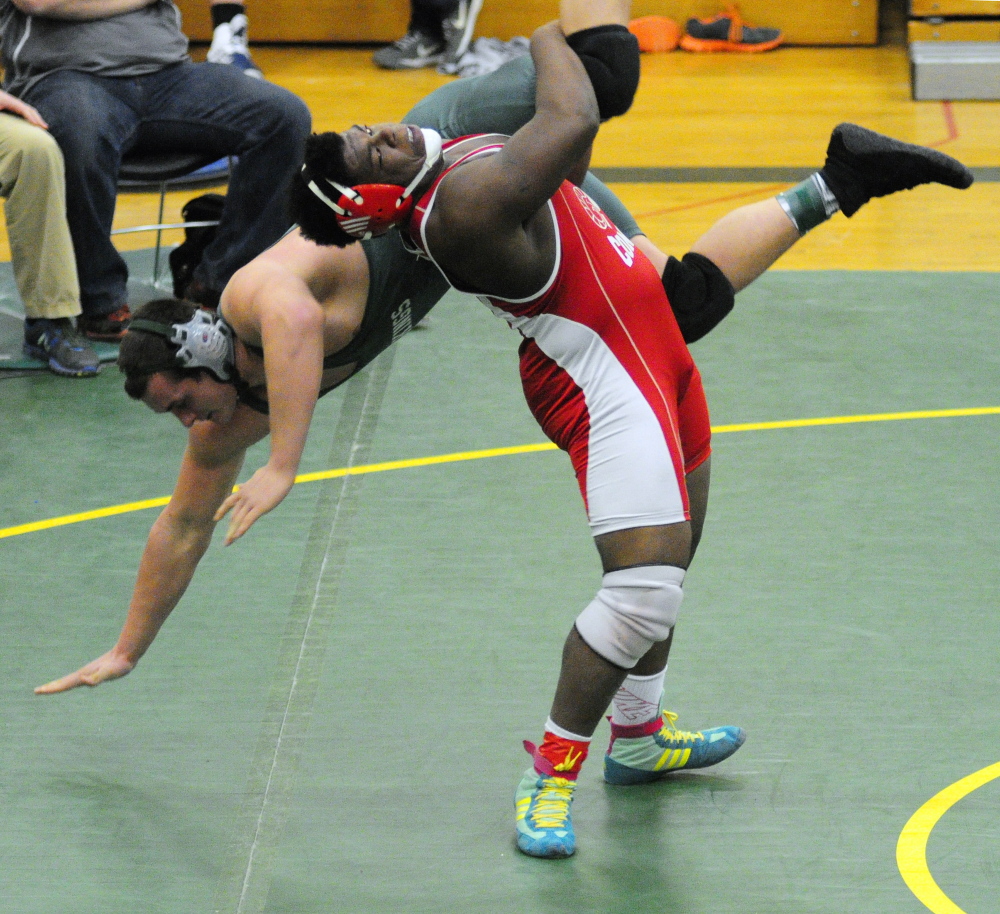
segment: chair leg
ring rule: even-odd
[[[153,284],[154,288],[158,285],[160,268],[161,241],[162,235],[162,228],[157,228],[154,257]],[[163,225],[163,217],[165,206],[165,197],[167,190],[167,182],[161,182],[160,189],[159,212],[157,222],[158,227]]]

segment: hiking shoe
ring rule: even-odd
[[[962,163],[944,153],[921,146],[905,143],[850,123],[843,123],[834,128],[828,148],[826,162],[820,173],[845,215],[851,217],[867,200],[928,183],[939,183],[963,190],[973,184],[974,176]]]
[[[263,74],[251,58],[248,45],[248,18],[243,14],[238,14],[228,22],[215,26],[212,43],[207,55],[208,62],[235,66],[247,75],[256,78],[263,78]]]
[[[476,21],[483,5],[483,0],[460,0],[454,12],[442,21],[442,27],[444,38],[444,46],[439,65],[439,71],[449,73],[455,72],[451,67],[455,66],[470,46],[475,29]]]
[[[545,858],[569,857],[575,852],[575,839],[570,812],[577,774],[568,770],[576,760],[567,758],[566,764],[555,765],[540,755],[534,745],[525,741],[525,748],[533,755],[534,763],[524,774],[515,794],[517,848],[527,855]]]
[[[99,357],[89,342],[80,335],[69,318],[41,319],[26,323],[23,350],[27,357],[46,363],[53,373],[66,377],[94,377],[100,372],[101,365]]]
[[[735,6],[729,6],[726,11],[710,19],[690,18],[686,24],[686,34],[680,38],[680,46],[685,50],[699,52],[734,51],[745,52],[759,52],[774,49],[783,42],[783,36],[780,30],[772,28],[754,27],[744,24]]]
[[[634,726],[612,725],[611,743],[604,759],[604,778],[607,783],[617,785],[635,785],[655,781],[672,772],[712,766],[731,756],[745,742],[745,731],[736,726],[724,726],[696,732],[680,731],[674,727],[678,715],[665,710],[661,716],[647,723]]]
[[[95,315],[81,314],[77,320],[77,328],[88,340],[116,342],[121,340],[127,330],[132,315],[127,304],[109,314]]]
[[[373,53],[373,62],[380,67],[392,70],[421,68],[438,65],[445,45],[442,40],[421,31],[411,31],[395,42]]]

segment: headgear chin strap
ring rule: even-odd
[[[310,191],[334,212],[340,228],[355,239],[365,240],[384,234],[407,219],[415,204],[413,192],[441,157],[443,142],[440,134],[429,128],[420,128],[425,144],[425,161],[408,186],[389,184],[366,184],[349,187],[324,177],[305,164],[302,168],[302,177]]]
[[[232,330],[226,322],[219,317],[203,309],[197,309],[187,323],[166,324],[143,318],[135,318],[130,322],[129,331],[144,331],[159,335],[180,346],[176,354],[179,368],[206,368],[220,381],[227,382],[234,379],[234,346]]]

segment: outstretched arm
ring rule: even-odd
[[[125,623],[114,647],[77,671],[36,688],[36,694],[52,694],[83,686],[95,686],[128,674],[150,646],[165,621],[185,592],[210,542],[214,525],[213,516],[218,506],[231,490],[243,461],[246,448],[266,434],[266,418],[244,409],[227,428],[226,440],[210,422],[198,423],[191,429],[178,480],[170,501],[152,527],[139,566],[137,578]]]
[[[477,194],[483,200],[493,200],[486,214],[494,213],[508,224],[521,224],[536,212],[551,198],[567,175],[588,153],[599,126],[599,116],[592,87],[578,56],[569,48],[558,22],[553,22],[539,28],[532,37],[531,52],[537,75],[535,115],[526,125],[515,133],[495,159],[476,179],[478,186],[492,184]]]
[[[539,246],[551,242],[551,233],[535,235],[531,220],[545,205],[590,147],[599,126],[597,106],[589,79],[577,55],[568,46],[557,22],[538,28],[532,38],[532,54],[537,74],[536,112],[533,118],[510,138],[500,153],[467,163],[448,175],[439,187],[436,205],[427,224],[427,236],[436,257],[455,277],[479,288],[504,295],[534,292],[551,265],[539,253]]]
[[[271,449],[269,461],[234,493],[227,497],[215,515],[216,522],[232,512],[224,545],[229,545],[244,534],[257,519],[280,504],[294,483],[320,388],[324,347],[324,313],[304,282],[272,258],[263,257],[253,262],[235,275],[225,291],[222,305],[227,318],[242,339],[259,343],[263,349],[270,415]]]

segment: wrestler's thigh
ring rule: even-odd
[[[709,497],[711,460],[709,456],[695,469],[687,474],[686,482],[688,492],[692,531],[691,558],[695,554],[702,535],[707,509]]]
[[[627,529],[668,525],[688,521],[684,457],[674,408],[660,390],[642,390],[604,341],[574,321],[555,319],[541,327],[541,339],[527,341],[522,347],[521,372],[526,400],[545,434],[570,455],[587,509],[593,536]],[[667,401],[666,413],[661,419],[650,403]],[[550,355],[540,347],[548,346]]]
[[[687,569],[692,553],[692,526],[689,521],[675,524],[626,529],[596,536],[595,541],[605,573],[620,569],[646,565],[671,565]]]
[[[414,106],[403,118],[403,122],[437,130],[445,139],[484,133],[497,133],[512,135],[532,118],[535,112],[535,72],[531,57],[521,57],[511,61],[491,73],[454,81],[437,89]]]

